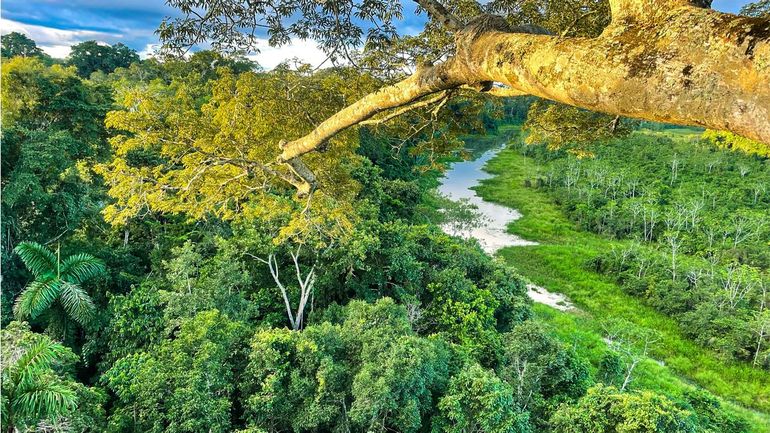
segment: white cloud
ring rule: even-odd
[[[113,39],[122,37],[123,35],[104,32],[85,30],[66,30],[23,23],[11,20],[0,18],[0,26],[2,34],[14,32],[22,33],[35,41],[40,48],[53,57],[58,58],[64,58],[69,54],[71,46],[83,41],[90,40],[95,40],[106,43],[103,39]]]
[[[272,69],[282,62],[296,58],[303,62],[311,65],[317,67],[326,61],[327,56],[318,46],[317,42],[313,40],[295,40],[288,44],[278,47],[271,47],[266,40],[259,40],[258,45],[260,53],[248,56],[251,60],[255,61],[266,70]]]
[[[84,30],[66,30],[36,25],[27,24],[12,20],[0,18],[0,26],[2,33],[19,32],[26,35],[35,41],[40,48],[53,57],[58,58],[65,58],[69,54],[71,46],[86,40],[96,40],[101,43],[106,43],[105,40],[112,41],[124,38],[123,34]],[[326,56],[314,40],[295,40],[286,45],[278,47],[271,47],[266,39],[258,41],[259,53],[247,56],[267,70],[273,69],[279,64],[287,60],[298,59],[315,67],[322,66],[331,66]],[[160,45],[156,43],[147,43],[144,48],[138,53],[141,58],[149,58]],[[207,48],[205,45],[197,48]]]
[[[139,55],[141,59],[146,59],[153,56],[157,51],[160,46],[160,44],[152,43],[150,43],[145,45],[144,49],[138,52],[138,56]]]
[[[66,58],[69,54],[71,50],[71,45],[38,45],[45,53],[54,58],[58,58],[62,59]]]

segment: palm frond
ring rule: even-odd
[[[33,319],[46,310],[59,295],[61,288],[61,280],[49,276],[32,282],[28,285],[17,299],[14,305],[14,313],[19,320],[24,320],[29,318]]]
[[[0,408],[0,422],[4,426],[8,426],[10,422],[11,406],[11,402],[6,391],[2,390],[4,391],[0,396],[1,405]]]
[[[95,315],[95,307],[88,293],[76,284],[62,280],[59,298],[61,304],[70,316],[81,325],[86,326]]]
[[[49,380],[43,380],[36,383],[32,387],[17,395],[12,404],[15,413],[29,419],[54,418],[65,415],[77,407],[77,396],[73,390],[51,377]]]
[[[99,259],[85,253],[80,253],[68,257],[61,263],[61,276],[68,281],[79,284],[98,275],[103,274],[106,270],[104,263]]]
[[[29,271],[37,278],[43,277],[47,274],[56,274],[57,266],[57,259],[54,253],[46,247],[35,242],[30,242],[26,241],[18,244],[14,250],[20,257]]]
[[[64,346],[47,338],[41,338],[29,346],[24,353],[12,367],[11,373],[13,381],[16,385],[17,390],[23,392],[33,388],[37,378],[51,368],[54,361],[64,356],[67,350]]]

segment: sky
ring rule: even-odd
[[[72,45],[89,39],[110,44],[121,42],[139,52],[142,57],[151,54],[158,41],[155,30],[164,17],[179,15],[176,10],[166,5],[164,0],[2,0],[0,7],[0,31],[4,34],[16,31],[25,34],[34,40],[46,52],[53,57],[62,58],[67,56]],[[320,64],[326,57],[312,40],[295,40],[290,45],[277,48],[269,47],[265,40],[261,44],[260,53],[249,56],[266,69],[270,69],[285,60],[295,57],[314,65]],[[412,33],[423,25],[424,16],[415,16],[411,10],[405,10],[405,19],[398,25],[402,32]],[[714,0],[712,8],[727,12],[736,12],[750,0]]]

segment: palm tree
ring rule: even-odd
[[[37,423],[41,420],[53,420],[75,409],[77,404],[77,394],[54,370],[54,366],[75,356],[69,349],[43,335],[31,333],[26,323],[12,322],[7,329],[2,330],[2,407],[2,420],[3,430],[9,432],[18,432],[23,426]]]
[[[14,250],[20,257],[28,269],[36,279],[28,284],[17,299],[13,309],[18,320],[35,319],[43,313],[54,311],[49,317],[49,326],[54,325],[53,321],[58,321],[60,326],[69,316],[83,327],[95,316],[95,307],[88,293],[80,287],[83,282],[105,272],[105,267],[102,261],[86,253],[72,255],[62,260],[58,246],[55,254],[46,247],[34,242],[22,242]]]

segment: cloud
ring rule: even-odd
[[[123,36],[119,34],[88,30],[66,30],[31,24],[23,23],[3,18],[0,18],[0,24],[2,34],[14,32],[22,33],[35,41],[40,48],[53,57],[60,58],[66,57],[69,53],[71,46],[80,42],[88,40],[96,40],[102,42],[109,40],[119,39]]]
[[[76,30],[83,29],[113,33],[129,34],[133,32],[142,33],[151,35],[165,15],[170,16],[178,15],[178,11],[168,6],[161,0],[142,0],[120,1],[90,0],[4,0],[2,4],[2,11],[4,17],[15,21],[61,29]]]
[[[60,29],[33,24],[29,24],[2,18],[0,24],[3,34],[14,32],[23,33],[35,41],[39,47],[52,57],[59,58],[65,58],[69,53],[72,45],[88,40],[96,40],[103,43],[114,43],[125,38],[125,34],[90,30],[78,30]],[[260,52],[248,57],[260,64],[265,69],[272,69],[282,62],[296,58],[303,62],[316,66],[320,65],[328,58],[313,40],[296,40],[286,45],[279,47],[270,47],[266,39],[258,42]],[[146,58],[152,55],[159,46],[158,42],[149,42],[138,52],[141,58]]]
[[[119,1],[97,0],[2,0],[2,33],[18,31],[26,34],[51,55],[57,57],[66,56],[69,51],[67,47],[86,40],[94,40],[111,44],[121,42],[137,50],[146,49],[148,44],[153,44],[158,42],[154,32],[164,17],[179,15],[178,11],[170,7],[162,0],[141,0]]]
[[[138,51],[138,55],[139,55],[141,59],[145,59],[149,57],[151,57],[157,52],[160,47],[160,43],[149,43],[145,45],[145,46],[142,50]]]
[[[271,47],[265,39],[258,41],[259,53],[247,57],[254,61],[256,61],[259,65],[268,70],[272,69],[282,62],[296,58],[317,68],[326,61],[327,56],[318,46],[317,42],[313,40],[294,40],[290,43],[279,47]]]
[[[40,45],[40,47],[45,53],[54,58],[63,59],[67,58],[71,51],[71,45]]]

